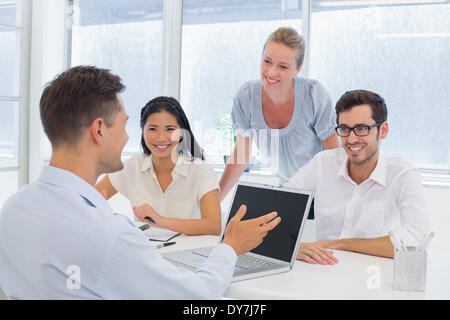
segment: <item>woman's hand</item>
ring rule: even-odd
[[[137,207],[133,207],[133,211],[135,215],[140,221],[159,227],[164,227],[164,217],[160,216],[148,203],[146,203]],[[152,220],[154,221],[154,222],[147,220],[146,217],[148,217]]]

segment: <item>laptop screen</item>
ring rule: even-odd
[[[273,211],[277,211],[282,220],[273,230],[269,232],[260,245],[250,252],[285,261],[290,263],[300,231],[306,207],[308,203],[309,195],[307,194],[279,190],[253,186],[239,185],[237,187],[228,219],[227,224],[236,213],[242,204],[247,205],[247,211],[242,220],[252,219]]]

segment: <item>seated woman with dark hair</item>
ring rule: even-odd
[[[96,185],[96,189],[104,194],[107,200],[118,192],[130,200],[136,217],[143,222],[149,222],[145,217],[149,217],[154,221],[153,225],[189,235],[220,234],[221,228],[221,213],[218,195],[219,187],[217,178],[211,166],[206,163],[203,151],[195,140],[187,118],[181,106],[176,99],[169,97],[158,97],[148,102],[141,110],[140,125],[142,129],[141,143],[144,153],[130,158],[125,164],[123,170],[107,175]]]

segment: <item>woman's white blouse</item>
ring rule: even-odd
[[[193,161],[180,155],[172,172],[173,179],[165,192],[162,191],[154,170],[151,156],[142,154],[134,156],[126,161],[122,170],[108,175],[113,187],[120,193],[129,199],[132,206],[138,206],[144,203],[149,203],[159,215],[166,217],[189,219],[197,219],[201,218],[200,211],[200,200],[206,193],[219,188],[217,177],[211,166],[204,161],[197,158]]]

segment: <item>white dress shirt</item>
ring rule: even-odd
[[[375,169],[367,180],[358,185],[349,177],[347,168],[348,158],[344,148],[339,148],[318,153],[308,164],[296,173],[286,186],[309,190],[313,190],[315,194],[314,207],[317,240],[325,240],[349,238],[373,238],[385,236],[392,230],[397,239],[403,239],[406,245],[416,245],[430,229],[429,215],[426,210],[420,174],[418,170],[401,158],[384,157],[380,153]]]
[[[216,299],[221,297],[229,285],[237,258],[234,250],[230,246],[223,244],[218,245],[205,263],[194,272],[180,269],[163,259],[155,247],[130,219],[113,213],[107,202],[95,188],[71,172],[45,165],[38,180],[24,187],[6,201],[0,214],[0,285],[9,297],[19,299]]]
[[[197,158],[193,161],[180,155],[172,172],[173,179],[171,183],[163,193],[154,170],[151,157],[144,154],[140,154],[132,157],[126,161],[122,170],[108,175],[112,185],[117,191],[129,199],[133,206],[138,206],[144,203],[149,203],[156,212],[162,216],[174,218],[193,219],[198,219],[201,217],[199,204],[202,197],[207,193],[215,189],[219,189],[218,179],[211,166],[204,161]]]

